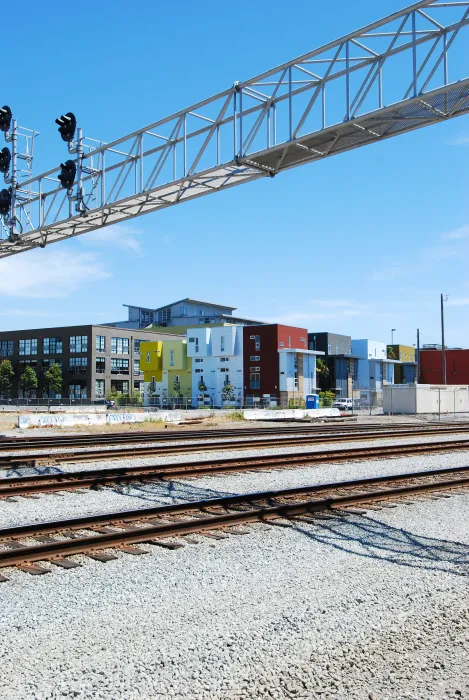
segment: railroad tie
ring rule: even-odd
[[[50,573],[51,569],[46,569],[38,565],[34,564],[16,564],[16,568],[24,572],[28,573],[32,575],[42,575]]]

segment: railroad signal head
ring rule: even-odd
[[[11,154],[10,150],[6,147],[0,150],[0,172],[5,174],[9,171],[11,159]]]
[[[61,135],[62,139],[67,142],[73,141],[76,129],[77,124],[75,116],[72,112],[68,112],[55,120],[59,127],[58,131]]]
[[[4,189],[0,191],[0,216],[4,217],[8,216],[10,212],[11,200],[12,196],[11,192],[11,188],[9,189]]]
[[[68,160],[60,164],[61,172],[58,177],[62,187],[68,190],[72,188],[75,179],[76,171],[76,166],[75,162],[71,160]]]
[[[8,105],[4,105],[0,110],[0,130],[5,132],[9,131],[11,123],[12,117],[12,112]]]

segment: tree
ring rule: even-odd
[[[44,386],[49,393],[55,394],[61,394],[63,386],[63,377],[61,368],[58,363],[53,363],[47,370],[44,375]]]
[[[0,364],[0,394],[9,394],[12,388],[13,382],[15,375],[13,368],[11,364],[10,360],[3,360]]]
[[[183,398],[183,394],[181,389],[180,382],[176,379],[173,384],[173,397],[176,398]]]
[[[36,373],[34,369],[30,366],[26,366],[24,371],[20,378],[20,386],[27,395],[29,396],[32,391],[37,389],[38,385],[38,378]]]
[[[235,393],[234,388],[231,383],[227,383],[223,386],[222,391],[222,400],[225,402],[233,401],[235,398]]]
[[[207,388],[202,378],[198,383],[198,390],[200,394],[202,394],[207,391]]]
[[[330,372],[330,371],[323,359],[318,357],[316,360],[316,373],[320,376],[324,378],[328,376]]]

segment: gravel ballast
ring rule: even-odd
[[[80,493],[41,494],[33,499],[17,496],[14,501],[2,501],[0,511],[0,527],[9,527],[23,523],[62,519],[103,512],[121,511],[187,501],[273,489],[280,489],[391,474],[464,466],[469,463],[469,451],[420,456],[338,463],[273,471],[260,471],[157,482],[142,484],[136,483]],[[187,454],[159,460],[160,463],[180,463],[189,460]],[[241,451],[254,456],[270,452],[265,450]],[[71,465],[75,470],[92,468],[92,463],[84,465]],[[210,455],[200,455],[201,459],[210,461]],[[154,462],[141,460],[142,465]],[[288,454],[291,450],[285,448],[282,452]],[[11,476],[18,472],[12,470]],[[47,474],[47,469],[40,471]]]
[[[417,500],[411,505],[312,523],[252,525],[247,535],[232,535],[216,544],[206,538],[175,552],[155,548],[141,558],[118,554],[118,560],[105,564],[85,559],[83,568],[66,571],[56,568],[48,576],[32,577],[17,571],[0,588],[2,604],[0,681],[4,697],[14,700],[56,698],[156,698],[246,700],[260,698],[423,699],[469,698],[469,637],[467,620],[468,528],[463,514],[469,507],[469,494],[434,501]]]

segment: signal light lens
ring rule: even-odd
[[[6,147],[0,150],[0,172],[5,174],[9,171],[11,159],[11,154],[10,150]]]
[[[0,130],[5,132],[9,131],[11,123],[12,117],[12,112],[9,106],[5,105],[0,109]]]
[[[62,187],[68,190],[70,190],[73,186],[76,174],[76,166],[75,162],[71,160],[68,160],[60,164],[61,172],[58,176],[58,180],[59,180]]]
[[[76,129],[77,124],[75,115],[70,112],[59,117],[55,121],[59,126],[58,130],[61,135],[62,140],[69,142],[73,141]]]

